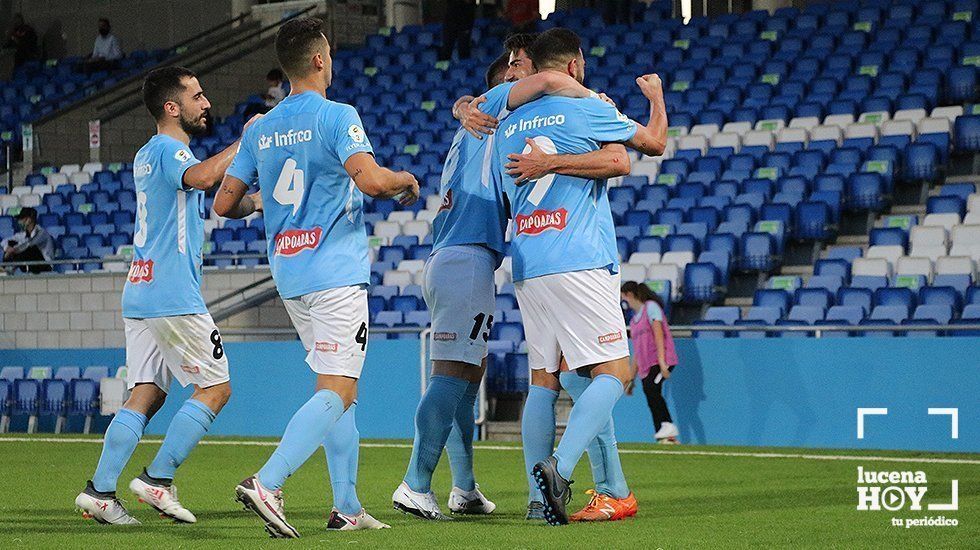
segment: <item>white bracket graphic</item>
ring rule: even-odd
[[[867,415],[888,415],[888,408],[857,408],[857,439],[864,439],[864,417]]]
[[[928,510],[932,510],[949,511],[958,510],[958,480],[951,480],[951,502],[947,504],[928,504]]]
[[[928,415],[947,415],[951,417],[951,431],[950,433],[951,439],[958,439],[958,408],[928,408]]]

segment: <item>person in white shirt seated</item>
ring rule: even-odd
[[[3,258],[5,262],[48,262],[55,258],[54,240],[46,230],[37,224],[37,211],[33,208],[25,207],[17,214],[16,219],[22,230],[6,243]],[[33,273],[39,273],[51,271],[51,264],[34,263],[26,265],[12,266],[7,269],[15,271],[19,269]]]
[[[119,40],[111,31],[111,25],[107,18],[99,18],[98,35],[95,40],[92,53],[84,65],[85,71],[90,73],[102,70],[111,70],[117,68],[123,55]]]

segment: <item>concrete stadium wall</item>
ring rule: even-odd
[[[124,346],[123,322],[121,316],[121,294],[127,273],[103,273],[51,276],[44,275],[9,277],[0,277],[0,348],[14,349],[53,348],[115,348]],[[206,302],[268,276],[268,269],[206,271],[203,278],[203,292]],[[259,307],[240,313],[219,324],[219,328],[275,328],[291,326],[281,301],[277,298]],[[234,341],[236,337],[227,337],[227,341]]]
[[[666,385],[668,401],[684,443],[733,445],[980,452],[980,366],[975,357],[980,337],[883,339],[870,337],[809,339],[676,339],[681,362]],[[226,350],[231,366],[234,397],[211,429],[213,435],[278,436],[297,407],[307,399],[313,386],[313,375],[304,362],[305,352],[297,341],[229,343]],[[419,343],[415,340],[370,340],[359,391],[358,426],[364,438],[412,438],[414,411],[419,398]],[[123,352],[117,349],[87,350],[0,350],[0,365],[55,365],[122,364]],[[652,424],[641,389],[621,400],[614,413],[619,440],[633,442],[652,441]],[[174,388],[173,397],[149,427],[150,433],[162,433],[189,390]],[[867,416],[864,439],[856,438],[857,407],[888,408],[888,416]],[[958,439],[950,438],[951,417],[927,414],[930,407],[959,408]],[[254,403],[273,392],[276,404],[255,414]]]

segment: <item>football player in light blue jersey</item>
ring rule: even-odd
[[[441,182],[442,205],[433,223],[433,253],[427,260],[423,274],[425,299],[432,313],[432,374],[416,413],[416,430],[412,456],[404,479],[392,496],[395,509],[426,519],[445,519],[431,489],[432,474],[453,428],[460,438],[449,447],[454,486],[449,499],[449,509],[456,513],[491,513],[496,506],[478,490],[472,472],[473,407],[486,366],[487,346],[494,308],[494,273],[505,253],[505,233],[508,215],[498,185],[494,185],[490,170],[494,135],[470,134],[461,127],[457,132],[446,159]],[[493,74],[502,72],[491,67],[487,76],[489,91],[471,103],[494,117],[504,117],[508,111],[546,94],[585,98],[591,93],[572,77],[554,72],[531,76],[516,82],[493,86]]]
[[[152,462],[129,486],[139,499],[177,522],[194,523],[197,518],[180,504],[172,481],[176,470],[207,431],[230,396],[229,371],[219,332],[206,308],[200,290],[203,237],[204,191],[218,185],[238,146],[237,141],[216,156],[201,162],[188,149],[190,136],[205,132],[210,105],[194,72],[180,67],[168,67],[151,71],[143,85],[143,101],[157,124],[157,133],[135,154],[134,171],[137,200],[133,261],[123,293],[122,304],[126,340],[127,382],[131,395],[109,424],[96,473],[75,502],[84,515],[105,524],[137,524],[115,495],[117,479],[133,453],[148,421],[164,403],[174,378],[182,385],[194,384],[194,392],[172,419],[161,448]]]
[[[577,398],[567,429],[554,455],[537,462],[531,469],[544,500],[544,517],[552,524],[568,523],[566,505],[571,496],[568,479],[582,454],[611,420],[612,409],[633,377],[629,365],[624,318],[619,303],[619,265],[614,228],[604,181],[595,176],[582,178],[552,173],[521,186],[511,176],[501,174],[514,216],[511,251],[514,257],[513,276],[525,326],[533,385],[551,372],[555,379],[563,356],[570,370],[585,368],[593,379]],[[547,97],[515,110],[503,124],[498,134],[495,172],[501,173],[512,155],[530,152],[529,139],[547,153],[574,154],[597,150],[604,142],[621,142],[648,155],[661,155],[666,141],[666,116],[658,77],[651,75],[638,79],[638,85],[652,103],[649,124],[641,127],[598,98],[581,100]],[[530,56],[539,71],[557,71],[584,80],[584,60],[577,35],[565,29],[552,29],[541,34],[530,47]],[[532,401],[530,395],[524,411],[527,416]]]
[[[281,486],[321,445],[325,448],[335,503],[326,527],[331,530],[379,529],[389,527],[367,513],[358,499],[355,488],[359,441],[355,420],[357,382],[363,366],[368,338],[367,285],[369,281],[368,246],[362,212],[363,192],[375,198],[397,198],[406,205],[416,202],[420,191],[415,177],[406,172],[395,172],[378,166],[355,108],[325,99],[331,79],[330,47],[318,18],[299,18],[283,24],[276,37],[275,48],[281,67],[291,81],[291,93],[244,134],[240,149],[225,178],[214,205],[215,213],[237,219],[262,209],[267,233],[272,237],[268,251],[271,270],[285,307],[308,353],[305,361],[317,375],[315,395],[293,415],[276,450],[256,475],[248,477],[236,487],[237,499],[260,517],[273,537],[296,538],[300,533],[285,520]],[[257,180],[260,192],[246,196],[249,185]]]

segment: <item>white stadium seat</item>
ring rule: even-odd
[[[935,267],[935,275],[956,274],[967,274],[974,278],[976,270],[976,266],[970,255],[960,256],[951,256],[940,257],[937,261]]]
[[[942,118],[938,118],[928,117],[917,122],[917,131],[919,134],[938,133],[950,133],[951,125],[950,119]]]
[[[747,121],[743,121],[741,122],[728,122],[723,126],[722,131],[728,133],[734,133],[739,135],[743,135],[752,130],[752,123]]]
[[[401,225],[395,222],[383,221],[379,221],[374,226],[374,235],[377,236],[384,237],[390,240],[401,234]]]
[[[845,139],[856,138],[871,138],[877,141],[878,133],[878,128],[876,125],[868,123],[858,123],[856,124],[852,124],[846,127],[845,134]]]
[[[438,212],[434,210],[422,210],[418,212],[417,211],[415,219],[418,221],[422,221],[427,222],[431,225],[432,222],[435,218]]]
[[[415,213],[410,210],[406,210],[402,211],[394,211],[389,214],[386,221],[395,222],[400,224],[404,224],[407,222],[415,220]]]
[[[754,130],[747,133],[742,137],[742,146],[757,146],[761,145],[772,149],[775,142],[773,133],[765,130]]]
[[[851,265],[852,276],[880,276],[891,277],[891,270],[889,262],[882,258],[856,258]]]
[[[955,106],[942,106],[934,108],[931,114],[931,117],[936,118],[946,118],[949,122],[953,122],[954,119],[964,114],[964,108],[960,104]]]
[[[715,124],[698,124],[690,128],[688,136],[702,136],[706,138],[709,138],[720,131],[719,126]]]
[[[413,274],[420,272],[424,268],[425,260],[401,260],[398,264],[396,269],[400,271],[405,271]]]
[[[938,261],[939,258],[947,255],[947,250],[945,246],[913,246],[913,247],[909,255],[915,257],[923,257],[928,258],[934,262]]]
[[[741,145],[741,139],[739,135],[735,133],[721,132],[711,137],[710,142],[711,147],[729,147],[733,148],[735,153],[738,153]]]
[[[387,286],[397,286],[401,288],[413,284],[412,279],[412,274],[406,271],[390,270],[385,272],[383,278],[383,284]]]
[[[910,231],[910,237],[909,241],[912,246],[935,246],[940,245],[945,246],[947,242],[947,233],[944,227],[940,226],[930,227],[918,225],[912,227]]]
[[[88,173],[91,176],[95,174],[96,172],[101,171],[103,167],[102,163],[98,162],[90,162],[82,165],[81,171]]]
[[[954,244],[958,243],[971,244],[980,244],[980,225],[969,225],[961,224],[953,227],[951,231],[951,242]]]
[[[820,121],[818,117],[797,117],[790,120],[788,127],[791,128],[800,128],[808,130],[808,131],[820,125]]]
[[[933,275],[933,263],[929,258],[919,257],[902,256],[897,261],[895,267],[895,275],[921,275],[931,282]]]
[[[910,121],[914,124],[917,124],[921,120],[927,117],[927,113],[924,109],[918,108],[920,109],[905,109],[896,111],[892,119],[893,121],[904,120]]]
[[[437,194],[426,196],[426,211],[438,211],[442,204],[442,197]]]
[[[836,126],[843,130],[843,129],[856,121],[852,114],[836,114],[834,115],[829,115],[824,118],[823,125],[826,126]]]
[[[78,164],[67,164],[69,165],[64,165],[59,168],[59,173],[64,174],[70,177],[71,175],[80,171],[82,167]]]
[[[690,263],[694,263],[695,259],[694,253],[690,251],[673,251],[665,253],[661,256],[661,264],[672,264],[677,265],[680,271],[683,271],[686,266]]]
[[[934,213],[925,216],[921,223],[922,226],[930,227],[937,226],[943,227],[947,232],[951,231],[953,227],[960,224],[960,218],[958,214],[954,213]]]
[[[886,260],[888,262],[890,270],[894,269],[895,264],[900,257],[904,255],[904,250],[902,246],[892,245],[876,245],[868,248],[864,256],[866,258],[878,258]]]
[[[706,137],[702,135],[689,135],[677,139],[677,150],[699,150],[703,154],[706,152],[708,143]]]
[[[671,288],[672,300],[680,296],[680,290],[679,286],[681,269],[674,264],[656,264],[649,267],[647,274],[648,280],[668,280],[671,284]]]
[[[623,263],[620,267],[621,281],[628,281],[641,282],[646,281],[647,267],[644,265],[629,263]]]
[[[34,194],[26,194],[19,197],[19,205],[22,207],[38,207],[41,203],[41,196]]]
[[[778,143],[802,143],[806,144],[809,140],[809,134],[807,130],[802,128],[785,128],[780,130],[775,141]]]
[[[661,254],[656,252],[634,252],[629,258],[629,263],[647,266],[660,263]]]
[[[402,227],[402,233],[406,235],[413,235],[418,237],[420,241],[424,239],[426,235],[430,234],[431,228],[429,222],[416,220],[405,223]]]
[[[841,143],[843,132],[841,128],[833,125],[822,125],[811,129],[809,133],[810,137],[810,142],[831,140],[836,142],[838,145]]]
[[[884,123],[881,128],[880,136],[890,136],[897,135],[914,137],[916,133],[915,124],[909,120],[893,120]]]

